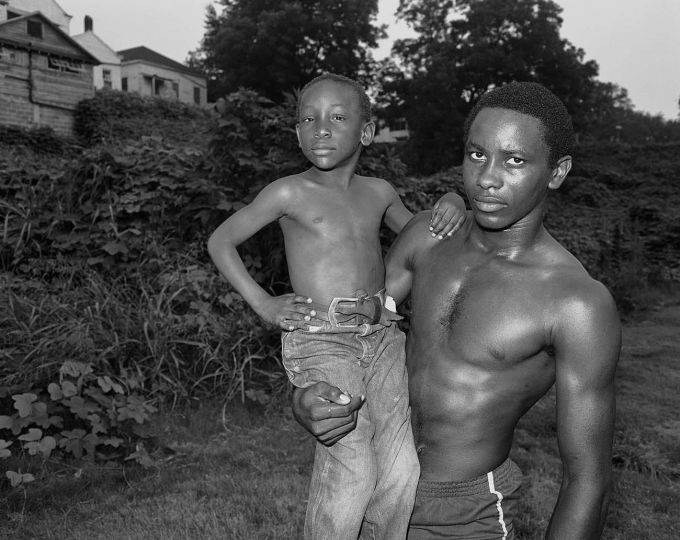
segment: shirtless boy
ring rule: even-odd
[[[283,364],[294,386],[305,387],[323,379],[353,396],[366,396],[366,406],[359,415],[356,430],[332,448],[317,444],[305,525],[305,539],[349,540],[358,538],[364,517],[363,534],[371,538],[390,540],[405,537],[418,479],[418,462],[412,438],[404,353],[405,339],[395,322],[399,318],[384,291],[385,272],[379,236],[382,222],[397,234],[412,217],[391,185],[381,179],[358,176],[355,170],[362,147],[370,144],[374,134],[369,101],[362,87],[350,79],[327,73],[311,81],[299,94],[297,134],[301,149],[312,165],[307,171],[274,181],[262,190],[251,204],[235,213],[214,232],[208,243],[209,252],[219,270],[263,320],[281,327]],[[272,297],[251,278],[236,250],[236,246],[276,219],[283,231],[289,275],[294,293]],[[423,224],[427,237],[442,237],[453,231],[465,217],[464,202],[456,195],[449,195],[446,201],[439,200],[432,222]]]
[[[418,214],[399,235],[386,258],[387,286],[398,302],[411,293],[411,323],[406,347],[413,429],[422,473],[408,536],[409,540],[514,538],[513,518],[521,475],[509,456],[517,420],[555,384],[557,435],[564,476],[545,538],[562,540],[599,538],[603,527],[611,482],[611,454],[615,410],[614,377],[620,349],[620,325],[613,298],[603,285],[589,276],[581,264],[548,233],[543,224],[547,192],[560,186],[571,168],[572,124],[564,106],[550,91],[536,83],[515,83],[492,90],[481,97],[466,121],[463,178],[473,217],[449,242],[433,243],[421,230],[426,217]],[[321,408],[320,401],[338,399],[340,391],[321,384],[295,392],[294,405],[298,418],[326,444],[333,444],[352,428],[358,402]]]

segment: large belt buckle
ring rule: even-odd
[[[328,314],[329,320],[332,326],[341,327],[351,327],[358,326],[355,324],[344,324],[338,323],[336,316],[336,309],[338,304],[342,302],[351,302],[356,304],[358,300],[357,298],[345,297],[334,297],[329,306]]]
[[[380,321],[382,305],[380,298],[376,296],[367,296],[365,297],[357,298],[337,297],[332,300],[330,305],[328,314],[331,324],[338,327],[350,327],[359,326],[355,323],[351,324],[344,324],[338,323],[336,316],[336,309],[338,304],[342,302],[350,302],[357,304],[368,302],[373,305],[373,311],[372,318],[362,324],[376,324]],[[368,315],[357,311],[356,315],[368,318]]]

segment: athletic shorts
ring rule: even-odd
[[[415,506],[409,527],[408,540],[432,540],[437,539],[458,540],[477,540],[514,539],[513,519],[516,513],[522,476],[519,468],[512,460],[508,459],[496,469],[475,479],[459,482],[436,482],[420,481],[417,490]]]

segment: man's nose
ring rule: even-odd
[[[487,163],[480,172],[477,181],[478,185],[483,189],[498,188],[502,186],[502,180],[499,169],[492,163]]]

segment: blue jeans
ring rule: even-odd
[[[331,327],[326,323],[321,331],[311,332],[300,330],[282,333],[283,364],[292,383],[299,387],[305,387],[319,381],[325,381],[352,395],[366,395],[366,402],[359,411],[356,429],[329,448],[317,442],[303,536],[307,540],[348,540],[363,539],[402,540],[406,538],[409,520],[413,507],[419,474],[419,466],[411,429],[407,374],[405,364],[405,336],[393,321],[387,326],[380,324],[366,324],[353,327]]]

